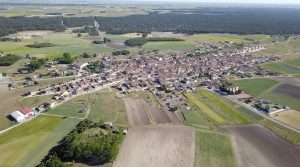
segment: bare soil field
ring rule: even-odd
[[[300,147],[295,146],[280,138],[270,131],[264,127],[260,125],[234,125],[230,126],[224,126],[222,127],[231,134],[231,138],[237,161],[237,167],[263,167],[261,166],[269,167],[295,167],[299,166],[300,162],[300,157],[299,159],[300,151]]]
[[[37,89],[38,88],[37,86],[18,89],[8,90],[7,84],[0,84],[0,113],[5,115],[9,114],[14,111],[18,110],[22,108],[22,106],[18,101],[19,98],[21,98],[21,95],[31,90]]]
[[[162,124],[171,123],[171,120],[170,119],[164,111],[162,111],[162,109],[152,106],[148,105],[149,111],[151,115],[156,123],[157,124]]]
[[[140,99],[124,98],[125,105],[128,117],[128,123],[131,125],[135,125],[139,126],[144,125],[149,125],[151,124],[149,119],[145,111],[146,107],[145,103],[141,100]]]
[[[275,77],[277,78],[274,77],[273,79],[283,82],[289,84],[293,85],[300,86],[300,79],[295,77]]]
[[[115,167],[194,167],[195,149],[195,129],[190,127],[182,126],[176,126],[159,126],[155,127],[133,128],[129,129],[128,134],[125,138],[121,146],[120,151],[113,165]]]
[[[110,42],[104,45],[107,45],[105,46],[115,49],[126,49],[130,47],[126,46],[123,42]]]
[[[128,116],[128,121],[130,125],[138,125],[136,126],[145,125],[150,125],[151,123],[156,124],[164,124],[171,123],[171,121],[167,114],[159,108],[154,106],[151,106],[143,100],[141,99],[128,98],[124,98],[126,109]]]
[[[20,32],[17,32],[19,33],[9,35],[8,37],[16,38],[17,37],[23,39],[30,39],[40,37],[40,38],[45,35],[49,34],[52,31],[24,31]]]
[[[283,84],[273,89],[272,92],[276,93],[280,93],[285,94],[300,100],[300,87],[288,84],[284,83],[286,84]]]
[[[300,129],[300,112],[298,111],[293,110],[289,110],[287,111],[281,112],[277,114],[276,115],[274,118],[289,125],[294,127],[298,129]]]
[[[132,38],[142,37],[142,34],[140,33],[126,33],[128,34],[124,34],[121,36]]]
[[[172,32],[153,32],[149,35],[155,37],[163,37],[161,38],[166,37],[166,38],[169,37],[182,37],[186,35],[184,34],[176,33],[178,34],[176,34]]]

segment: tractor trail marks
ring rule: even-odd
[[[173,113],[168,113],[164,111],[160,108],[155,106],[152,106],[145,102],[144,100],[140,99],[128,98],[124,98],[125,105],[128,117],[128,121],[130,125],[137,126],[142,126],[154,124],[164,124],[177,123],[175,119],[171,116],[173,115],[175,117],[177,116]]]
[[[194,128],[178,125],[159,125],[161,126],[150,127],[134,128],[130,128],[126,137],[123,142],[119,153],[116,160],[113,165],[115,167],[169,167],[194,167],[195,147],[195,130]]]

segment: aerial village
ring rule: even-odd
[[[270,101],[253,97],[245,93],[234,85],[226,85],[226,77],[233,75],[240,78],[249,78],[259,76],[277,76],[281,74],[265,70],[259,66],[259,64],[279,60],[277,56],[265,56],[255,57],[252,53],[259,50],[264,49],[261,45],[257,44],[256,45],[232,51],[219,51],[211,53],[213,49],[211,45],[204,45],[205,49],[209,54],[199,56],[199,50],[190,53],[165,55],[165,56],[138,55],[134,57],[128,57],[120,59],[116,56],[104,56],[99,59],[105,67],[98,73],[93,73],[86,69],[90,63],[86,62],[75,63],[70,65],[68,75],[73,75],[80,76],[76,79],[60,84],[55,84],[26,93],[22,96],[27,97],[49,95],[53,95],[52,100],[40,105],[35,108],[25,108],[12,112],[11,115],[17,122],[23,122],[27,119],[34,116],[47,111],[77,96],[93,92],[108,87],[114,88],[119,96],[124,96],[131,91],[148,90],[161,102],[162,106],[171,112],[176,112],[179,105],[182,110],[189,110],[190,106],[181,98],[180,94],[189,91],[194,91],[200,86],[219,94],[226,95],[267,114],[272,114],[283,111],[289,108],[279,104],[275,104]],[[55,76],[62,76],[64,72],[60,72],[56,71]],[[49,68],[55,67],[55,64],[48,64]],[[10,83],[8,87],[13,88],[14,83]]]

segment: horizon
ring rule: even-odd
[[[209,4],[244,4],[242,5],[249,4],[253,5],[258,4],[262,4],[283,5],[300,5],[300,1],[296,0],[287,0],[283,2],[282,1],[270,0],[219,0],[55,0],[51,1],[37,0],[14,0],[16,1],[12,2],[9,0],[0,0],[0,3],[40,3],[51,4],[60,3],[58,4],[64,3],[68,3],[81,4],[79,3],[88,4],[86,3],[95,4],[104,3],[106,4],[119,2],[117,3],[195,3],[200,4],[198,3]]]

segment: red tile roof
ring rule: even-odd
[[[31,110],[33,109],[28,108],[24,108],[19,111],[25,115],[33,111]]]

